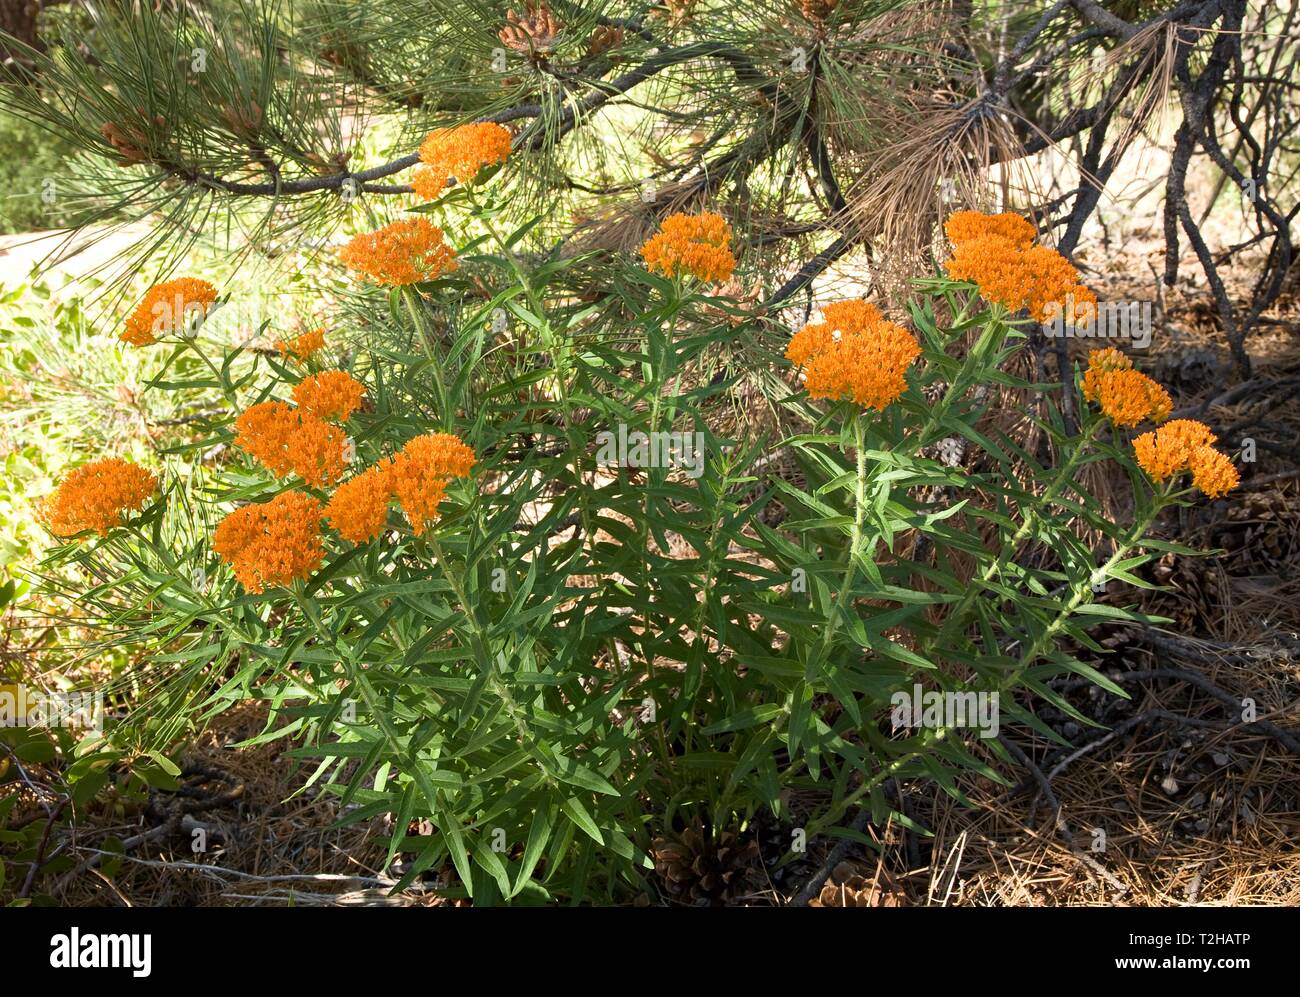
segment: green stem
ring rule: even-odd
[[[480,668],[487,676],[489,686],[500,698],[525,746],[531,749],[534,745],[531,731],[518,704],[504,682],[496,665],[496,661],[476,614],[473,610],[461,577],[458,572],[453,570],[434,534],[430,532],[425,537],[430,549],[463,609],[472,634],[475,655]]]
[[[1111,568],[1126,557],[1129,551],[1139,544],[1152,523],[1171,500],[1169,485],[1156,495],[1146,516],[1134,526],[1129,534],[1104,563],[1080,583],[1076,584],[1070,598],[1061,608],[1052,621],[1025,649],[1017,666],[998,683],[999,690],[1013,688],[1024,671],[1034,663],[1073,613],[1092,593],[1092,586],[1096,580],[1106,578]]]
[[[1043,495],[1025,511],[1023,521],[1013,536],[1003,544],[996,559],[989,564],[977,580],[973,579],[969,582],[961,598],[949,614],[931,646],[938,649],[947,647],[957,631],[965,624],[966,616],[977,599],[986,590],[988,583],[1003,572],[1021,544],[1039,521],[1042,514],[1055,499],[1064,485],[1073,479],[1073,475],[1103,420],[1097,419],[1088,426],[1067,459],[1060,467]]]
[[[652,432],[658,431],[663,399],[663,388],[673,373],[676,352],[674,345],[678,319],[685,300],[682,296],[682,285],[674,278],[671,317],[668,328],[665,332],[663,350],[660,358],[651,357],[652,393],[650,427]],[[670,413],[670,424],[676,413],[675,398]],[[680,387],[681,375],[679,373],[674,392]]]
[[[1167,487],[1157,498],[1148,514],[1133,529],[1126,540],[1099,569],[1075,589],[1070,600],[1063,606],[1054,620],[1026,649],[1017,668],[999,684],[999,691],[1012,687],[1025,669],[1032,665],[1069,616],[1083,601],[1091,591],[1091,583],[1099,574],[1104,577],[1109,568],[1125,557],[1130,550],[1140,542],[1150,525],[1172,498]],[[842,802],[811,823],[806,830],[810,838],[838,821],[847,809],[898,771],[908,762],[922,753],[946,735],[946,728],[926,728],[917,737],[917,744],[845,797]]]
[[[663,351],[658,359],[651,357],[651,376],[652,398],[649,424],[652,447],[659,426],[663,385],[671,374],[673,350],[677,312],[674,307],[672,322],[665,335]],[[651,512],[650,506],[651,498],[650,478],[655,468],[648,467],[643,469],[646,475],[646,486],[643,492],[643,515],[638,529],[642,552],[649,552]],[[651,622],[647,613],[644,622],[642,649],[647,675],[647,682],[653,682],[655,675],[653,655],[647,638],[651,631]],[[647,593],[647,605],[649,605],[650,572],[648,554],[641,559],[643,593]],[[674,302],[680,291],[674,281]],[[665,743],[664,752],[667,760],[667,749]]]
[[[422,339],[433,372],[441,423],[444,429],[451,429],[454,425],[455,413],[451,411],[451,406],[441,361],[441,357],[435,341],[424,320],[424,304],[414,287],[405,286],[400,289],[400,294],[418,334]]]
[[[665,332],[664,348],[659,358],[650,357],[651,409],[649,423],[652,442],[659,425],[663,386],[672,371],[673,341],[676,331],[678,310],[674,306],[669,329]],[[655,468],[648,467],[643,469],[646,475],[646,485],[642,494],[643,514],[637,528],[642,551],[646,553],[641,559],[641,587],[648,607],[654,603],[649,596],[651,582],[648,552],[650,539],[651,497],[650,478]],[[652,686],[656,677],[651,641],[652,623],[648,610],[643,616],[643,630],[641,650],[645,666],[647,686]],[[662,725],[656,724],[657,740],[661,759],[666,768],[673,766],[673,753],[669,750]],[[674,281],[673,303],[676,307],[680,294],[680,286]]]
[[[940,399],[931,409],[925,423],[912,439],[912,445],[906,448],[907,452],[913,453],[930,444],[929,434],[941,425],[953,403],[973,385],[965,383],[972,369],[985,363],[986,357],[1000,349],[1009,330],[1000,308],[994,308],[989,314],[984,334],[967,353],[959,370]]]
[[[581,452],[572,429],[572,404],[568,388],[569,346],[567,339],[556,336],[551,324],[543,297],[535,288],[531,279],[513,249],[494,224],[488,212],[481,207],[471,187],[466,185],[466,196],[474,214],[484,225],[523,291],[533,313],[540,322],[543,345],[555,360],[555,381],[561,404],[561,417],[567,445],[571,453],[574,481],[578,486],[578,511],[584,538],[593,536],[587,499],[588,490],[582,487],[582,463]]]
[[[866,511],[866,484],[867,468],[865,438],[865,413],[857,412],[853,418],[854,442],[856,454],[856,468],[854,502],[855,512],[847,553],[847,561],[834,602],[831,617],[823,631],[823,637],[816,653],[810,658],[805,670],[804,682],[809,682],[813,680],[828,654],[842,618],[851,599],[851,588],[856,578],[858,550],[861,544]]]
[[[809,823],[806,829],[808,839],[812,838],[838,822],[846,811],[865,796],[897,773],[909,762],[929,749],[933,744],[946,736],[947,729],[930,727],[923,730],[917,736],[917,744],[869,778],[824,814]]]
[[[364,667],[358,662],[353,674],[348,676],[351,683],[355,685],[372,716],[384,734],[394,758],[402,758],[403,752],[400,738],[393,726],[387,712],[380,701],[378,695],[366,676]],[[301,582],[295,582],[290,590],[297,604],[317,634],[329,644],[340,664],[345,658],[332,631],[326,627],[307,599]]]
[[[232,409],[237,411],[239,407],[237,399],[221,372],[207,355],[198,345],[196,336],[180,336],[181,343],[196,354],[213,375],[217,386]]]

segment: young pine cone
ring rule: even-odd
[[[505,46],[534,60],[542,61],[552,52],[562,26],[546,5],[545,0],[527,3],[523,17],[516,14],[513,9],[507,11],[507,24],[499,33],[499,37]]]
[[[119,154],[118,165],[123,167],[153,160],[152,150],[156,143],[144,130],[134,125],[122,126],[114,122],[107,122],[101,126],[100,132]],[[143,108],[136,108],[141,120],[152,126],[158,137],[158,144],[164,143],[168,135],[167,123],[163,115],[154,115],[151,121]]]
[[[308,152],[305,158],[317,174],[323,176],[331,176],[341,173],[346,172],[348,163],[350,159],[350,154],[341,152],[332,154],[328,157],[316,152]]]
[[[809,21],[815,24],[822,24],[833,13],[839,0],[802,0],[801,9],[804,17]]]
[[[661,16],[666,16],[670,26],[674,28],[678,27],[692,17],[697,0],[663,0],[662,6],[666,11],[656,10],[655,13]]]
[[[250,99],[243,105],[230,105],[223,108],[221,112],[222,119],[232,132],[241,137],[255,136],[261,129],[264,117],[262,107],[255,101]]]
[[[588,55],[593,57],[598,56],[621,46],[625,38],[625,33],[623,28],[615,26],[598,26],[593,32],[588,43]]]

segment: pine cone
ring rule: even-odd
[[[801,7],[804,18],[811,22],[820,25],[824,23],[837,6],[838,0],[802,0]]]
[[[1215,559],[1166,553],[1152,566],[1152,574],[1156,581],[1172,590],[1153,594],[1156,610],[1163,615],[1170,615],[1186,632],[1198,632],[1207,622],[1217,618],[1222,601],[1220,589],[1220,567]]]
[[[420,818],[409,821],[406,831],[407,837],[425,837],[432,836],[435,830],[434,826],[428,818]]]
[[[543,61],[552,51],[562,27],[546,5],[545,0],[529,1],[525,6],[525,14],[521,17],[511,9],[507,13],[507,24],[499,33],[499,37],[505,46],[535,61]]]
[[[249,99],[243,106],[235,105],[230,105],[223,108],[221,112],[222,119],[234,134],[243,137],[255,136],[261,129],[264,117],[263,110],[256,101]]]
[[[1226,510],[1226,520],[1215,524],[1209,546],[1225,550],[1219,561],[1229,575],[1252,575],[1271,574],[1283,578],[1291,578],[1300,555],[1300,496],[1285,494],[1279,490],[1241,493]]]
[[[890,878],[882,871],[878,881],[874,882],[864,877],[851,863],[842,863],[837,866],[817,897],[808,902],[810,907],[902,907],[900,892]]]
[[[663,0],[663,6],[666,10],[666,16],[671,27],[679,26],[691,17],[697,0]],[[656,14],[663,14],[663,12],[656,10]]]
[[[342,32],[329,35],[322,39],[322,48],[319,56],[325,61],[338,66],[358,71],[366,66],[368,53],[364,47],[348,38]]]
[[[625,38],[625,33],[623,28],[615,26],[598,26],[593,32],[588,43],[588,55],[593,57],[598,56],[621,46]]]
[[[305,157],[317,174],[324,176],[332,176],[346,171],[351,155],[347,153],[335,153],[327,157],[315,152],[309,152]]]
[[[1150,594],[1148,611],[1168,616],[1189,633],[1204,633],[1223,617],[1224,607],[1255,591],[1274,591],[1295,577],[1300,546],[1300,496],[1277,489],[1271,491],[1245,492],[1231,496],[1231,502],[1218,503],[1203,513],[1203,520],[1210,520],[1198,530],[1195,545],[1210,549],[1223,549],[1223,553],[1208,557],[1182,556],[1168,552],[1149,568],[1152,579],[1169,589]]]
[[[735,328],[743,325],[759,313],[762,288],[760,282],[754,281],[747,286],[739,279],[733,276],[717,288],[716,296],[720,298],[728,298],[733,307],[743,310],[746,314],[737,314],[709,304],[701,304],[701,312],[717,322],[725,321]]]
[[[734,832],[723,832],[717,836],[697,828],[689,828],[683,832],[654,840],[651,850],[657,874],[670,895],[680,900],[697,904],[720,905],[734,896],[734,891],[743,883],[744,873],[759,853],[755,841],[741,842]]]
[[[133,125],[122,126],[114,122],[106,122],[100,129],[101,133],[120,155],[118,166],[129,166],[153,160],[154,139],[140,127]],[[142,122],[156,132],[158,146],[166,142],[169,132],[165,118],[161,115],[154,115],[151,121],[143,108],[135,108]]]

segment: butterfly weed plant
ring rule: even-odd
[[[1047,682],[1068,671],[1123,693],[1074,654],[1095,622],[1134,615],[1091,597],[1108,578],[1142,586],[1137,568],[1172,545],[1147,535],[1155,516],[1194,489],[1218,495],[1235,485],[1235,471],[1204,426],[1169,418],[1169,397],[1116,350],[1096,350],[1078,385],[1086,416],[1072,434],[1048,398],[1026,403],[1026,417],[1053,440],[1060,461],[1048,467],[987,417],[1000,399],[1044,394],[1007,371],[1029,328],[1063,300],[1085,309],[1091,299],[1072,268],[1016,217],[957,213],[947,223],[953,250],[942,274],[921,281],[898,323],[864,300],[830,302],[788,341],[783,360],[800,378],[784,402],[810,414],[807,430],[783,440],[726,440],[709,427],[708,397],[725,386],[691,384],[684,376],[721,334],[698,318],[735,265],[729,224],[711,213],[669,217],[623,278],[639,307],[624,329],[592,336],[588,311],[548,297],[548,281],[569,262],[522,263],[485,190],[502,146],[466,141],[453,147],[482,153],[430,212],[457,205],[489,234],[462,248],[422,212],[354,238],[339,255],[356,279],[385,287],[391,314],[410,325],[410,352],[376,349],[347,371],[329,366],[328,335],[314,331],[256,355],[206,342],[200,325],[218,290],[188,277],[156,286],[125,321],[122,337],[138,347],[200,357],[203,380],[160,375],[154,391],[221,390],[231,407],[178,455],[226,447],[226,461],[186,460],[187,478],[106,457],[70,472],[45,509],[50,530],[73,539],[54,554],[104,582],[76,595],[112,636],[148,647],[155,683],[141,706],[154,737],[180,736],[188,725],[251,696],[271,705],[266,739],[288,738],[354,822],[391,814],[390,858],[413,850],[403,881],[450,862],[476,900],[618,898],[642,888],[657,835],[681,823],[740,833],[764,815],[798,825],[805,837],[835,834],[848,810],[862,805],[885,817],[887,780],[931,776],[957,796],[966,770],[998,778],[988,761],[1003,750],[985,727],[916,709],[899,723],[898,696],[916,689],[993,703],[993,720],[1047,730],[1032,714],[1035,697],[1083,719]],[[1119,464],[1133,481],[1133,517],[1114,523],[1080,482],[1089,463]],[[503,311],[519,324],[527,361],[510,377],[492,363],[492,316]],[[951,437],[985,456],[980,472],[930,455]],[[438,314],[481,284],[497,289],[450,327]],[[762,459],[776,449],[793,453],[800,474],[775,474]],[[424,818],[438,833],[407,839],[409,822]],[[1051,562],[1023,557],[1034,546],[1053,551]],[[1106,539],[1102,557],[1084,533]]]
[[[1033,712],[1042,701],[1088,723],[1049,683],[1068,672],[1124,694],[1078,656],[1095,624],[1139,615],[1092,596],[1108,579],[1142,587],[1141,565],[1177,546],[1149,532],[1166,507],[1231,490],[1237,474],[1204,425],[1171,418],[1170,397],[1117,350],[1096,350],[1070,386],[1032,384],[1013,371],[1042,321],[1085,322],[1096,301],[1071,265],[1020,216],[959,212],[947,218],[940,266],[887,314],[867,300],[825,300],[797,331],[746,310],[734,290],[741,220],[705,208],[667,215],[638,252],[524,253],[545,205],[519,222],[502,179],[521,147],[508,122],[481,121],[429,133],[409,160],[411,205],[386,217],[364,201],[368,226],[336,254],[353,287],[352,321],[293,335],[270,329],[237,347],[210,332],[212,309],[232,305],[213,284],[183,276],[156,286],[122,320],[122,340],[168,358],[151,392],[210,393],[223,401],[149,470],[107,453],[69,472],[42,512],[59,539],[45,571],[54,593],[75,602],[93,649],[131,647],[143,672],[134,709],[82,750],[159,751],[239,701],[264,700],[270,719],[255,743],[285,738],[347,822],[387,819],[389,861],[405,856],[399,887],[428,871],[449,869],[475,904],[626,900],[654,885],[664,838],[690,827],[717,843],[746,839],[761,822],[789,831],[786,859],[815,839],[861,835],[845,825],[860,807],[888,819],[891,782],[930,777],[956,798],[970,772],[998,780],[999,726],[1018,723],[1057,739]],[[751,434],[716,417],[740,375],[760,375],[791,434]],[[1104,462],[1130,478],[1132,510],[1117,521],[1083,483]],[[144,126],[109,136],[122,155],[157,160]],[[595,262],[609,278],[600,296],[576,290]],[[1040,443],[997,417],[1012,409]],[[1060,391],[1071,391],[1078,420],[1063,417]],[[426,820],[436,833],[407,836]]]

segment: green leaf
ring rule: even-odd
[[[605,844],[600,829],[595,823],[588,811],[576,797],[562,798],[559,804],[560,808],[571,821],[598,844]]]

